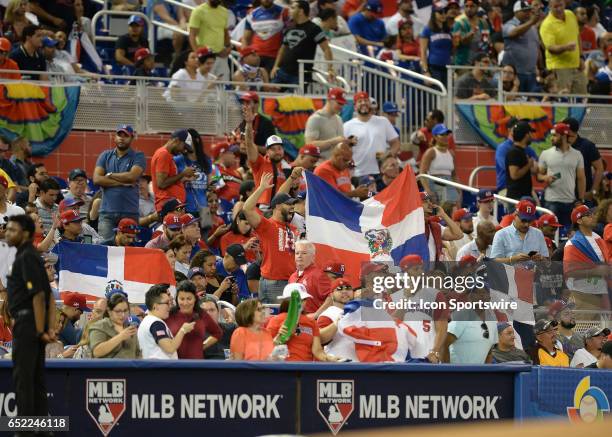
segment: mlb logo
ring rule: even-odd
[[[354,380],[317,380],[317,410],[334,435],[338,433],[354,410]]]
[[[89,414],[97,425],[104,436],[107,436],[125,411],[126,407],[126,379],[86,379],[86,407]]]

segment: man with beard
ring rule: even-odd
[[[544,192],[544,206],[552,211],[558,218],[560,223],[567,228],[571,225],[570,216],[573,207],[576,200],[583,200],[585,196],[586,183],[584,167],[584,160],[582,154],[571,146],[568,140],[570,129],[569,125],[562,123],[558,123],[553,126],[552,139],[553,146],[540,154],[539,162],[538,181],[543,182],[547,185]],[[578,199],[576,199],[576,186],[578,194]]]
[[[156,150],[151,161],[151,170],[153,191],[155,198],[155,204],[157,211],[160,211],[164,203],[171,198],[177,199],[181,202],[185,202],[186,198],[186,191],[183,181],[190,180],[195,176],[195,171],[193,167],[187,166],[180,173],[173,157],[182,153],[186,149],[191,152],[193,148],[192,144],[193,140],[190,133],[185,129],[181,129],[173,132],[170,138],[165,145]]]
[[[259,7],[252,9],[246,17],[245,22],[245,29],[242,40],[243,47],[253,47],[257,52],[261,59],[261,67],[267,70],[268,74],[272,69],[282,42],[283,32],[289,21],[289,10],[277,4],[272,0],[261,0]]]
[[[317,111],[313,112],[307,120],[304,134],[306,143],[319,147],[324,158],[329,158],[334,147],[338,144],[346,140],[343,134],[343,123],[339,114],[342,110],[343,106],[347,103],[344,92],[341,88],[332,88],[328,91],[327,100],[323,108]]]
[[[281,186],[287,179],[282,167],[281,162],[284,156],[284,152],[282,139],[276,135],[270,136],[266,141],[266,150],[265,157],[260,155],[253,139],[253,131],[252,122],[255,114],[250,110],[245,110],[245,117],[246,124],[245,129],[245,144],[248,163],[253,173],[255,184],[260,185],[263,174],[268,173],[272,173],[271,188],[264,192],[262,197],[257,203],[268,205]]]
[[[103,194],[98,223],[98,233],[104,240],[112,238],[113,230],[121,219],[126,217],[138,220],[139,216],[139,192],[138,181],[146,167],[144,153],[138,152],[131,148],[131,144],[134,138],[134,129],[129,125],[122,125],[117,128],[114,140],[116,148],[105,151],[98,157],[94,172],[93,183],[101,187]]]
[[[228,26],[228,20],[229,14],[228,9],[221,5],[221,0],[208,0],[195,8],[191,14],[189,22],[189,40],[191,48],[194,51],[201,47],[207,47],[216,54],[216,60],[212,72],[215,76],[221,80],[230,80],[230,72],[227,58],[232,49]]]
[[[534,326],[534,332],[536,336],[536,345],[527,351],[531,358],[534,365],[561,367],[569,367],[569,357],[561,350],[557,348],[555,342],[557,334],[558,323],[554,320],[539,319]]]
[[[390,154],[386,154],[381,158],[379,166],[380,168],[380,174],[376,181],[376,186],[378,193],[384,189],[392,183],[394,179],[398,176],[400,172],[400,168],[398,160],[394,155]]]
[[[11,142],[12,155],[9,160],[20,170],[23,175],[23,177],[27,182],[27,177],[30,167],[34,164],[31,160],[32,154],[32,148],[30,144],[28,139],[24,137],[18,137]]]
[[[491,67],[491,61],[486,53],[479,53],[473,60],[473,68],[468,72],[459,77],[456,83],[456,92],[455,94],[458,99],[479,100],[487,100],[495,98],[496,94],[496,88],[490,79],[489,72],[485,68]]]
[[[570,367],[576,367],[580,368],[587,367],[597,362],[601,354],[603,345],[606,341],[610,332],[609,328],[593,327],[586,332],[584,336],[584,348],[578,349],[571,360]]]
[[[462,238],[449,242],[446,249],[447,253],[447,259],[452,261],[456,259],[457,251],[474,240],[473,231],[474,233],[474,227],[472,219],[473,217],[471,213],[465,208],[461,208],[452,213],[452,220],[458,224],[462,232]]]
[[[163,219],[162,233],[156,237],[147,242],[145,246],[147,248],[154,248],[166,250],[172,239],[181,233],[182,225],[180,215],[173,213],[168,213]]]
[[[293,218],[295,199],[284,193],[276,194],[270,203],[270,208],[272,215],[269,219],[262,216],[256,209],[256,205],[265,192],[269,192],[273,187],[273,173],[264,173],[261,177],[259,186],[245,202],[243,208],[243,212],[247,220],[255,231],[260,242],[260,246],[263,256],[261,267],[261,278],[259,284],[259,297],[264,304],[278,303],[277,299],[282,293],[284,288],[288,283],[288,279],[295,270],[294,254],[297,231],[295,227],[290,224]]]
[[[414,35],[420,35],[422,30],[425,26],[425,23],[421,22],[418,16],[414,14],[413,0],[398,0],[398,9],[397,13],[390,17],[383,19],[386,23],[386,31],[388,35],[395,36],[398,34],[400,21],[411,20],[413,24]]]
[[[429,257],[429,262],[440,261],[442,257],[443,241],[453,241],[463,238],[463,233],[459,225],[452,220],[441,207],[434,204],[430,196],[427,192],[420,192],[425,222],[425,233],[428,241]],[[439,224],[442,219],[448,225],[445,227]]]
[[[531,133],[533,129],[527,121],[519,121],[512,127],[512,134],[513,146],[507,153],[505,157],[505,166],[507,179],[506,184],[507,192],[506,196],[515,199],[519,199],[524,196],[532,196],[532,181],[531,172],[534,165],[534,160],[527,151],[527,148],[531,142]]]
[[[76,201],[80,202],[80,206],[79,213],[86,219],[92,199],[86,192],[88,188],[87,182],[88,180],[86,172],[78,167],[70,171],[68,179],[69,180],[68,189],[61,190],[62,195],[65,200],[73,199]]]
[[[357,142],[353,149],[353,157],[355,164],[354,176],[358,176],[371,175],[376,176],[379,172],[377,160],[377,154],[389,152],[395,156],[399,151],[400,145],[399,136],[387,118],[380,116],[372,115],[370,99],[367,92],[359,92],[354,95],[355,107],[357,111],[357,116],[344,124],[344,136],[348,138],[352,136],[356,138]]]
[[[316,320],[320,330],[321,342],[324,345],[328,343],[338,335],[338,328],[337,324],[339,319],[344,315],[344,307],[346,303],[353,300],[354,296],[354,291],[349,281],[343,278],[338,278],[331,282],[330,287],[331,292],[330,297],[332,304],[323,311]]]
[[[559,324],[558,333],[556,340],[561,344],[563,350],[571,360],[578,349],[584,347],[584,336],[574,330],[576,324],[575,315],[573,311],[574,305],[570,303],[565,303],[561,301],[556,301],[551,304],[549,312]]]
[[[490,36],[491,30],[486,17],[482,17],[478,14],[479,4],[479,0],[465,0],[464,5],[464,13],[455,19],[452,29],[453,38],[455,45],[455,65],[471,65],[478,55],[487,54],[490,47]]]
[[[472,256],[478,260],[480,260],[485,257],[490,257],[491,253],[491,247],[496,231],[496,227],[491,221],[480,221],[476,227],[477,232],[476,234],[476,238],[458,249],[455,260],[458,262],[462,260],[465,256]]]

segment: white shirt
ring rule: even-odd
[[[17,249],[14,247],[10,247],[5,241],[0,241],[0,281],[5,289],[7,286],[7,276],[15,258],[16,253]]]
[[[389,142],[398,138],[399,136],[387,118],[373,115],[367,122],[362,122],[358,118],[354,118],[344,124],[344,136],[348,137],[352,135],[357,138],[357,143],[353,148],[353,157],[356,167],[354,171],[354,176],[361,176],[371,174],[379,174],[379,169],[376,154],[379,152],[386,152],[389,148]]]
[[[500,225],[499,224],[497,220],[494,216],[495,215],[490,215],[487,219],[482,216],[480,211],[479,210],[477,214],[473,216],[472,220],[473,222],[473,226],[475,231],[477,230],[477,226],[480,221],[488,221],[492,223],[496,226]]]
[[[431,231],[429,235],[428,242],[429,258],[430,262],[435,261],[436,257],[436,250],[435,241]],[[445,227],[441,225],[441,236],[446,228],[446,227]]]
[[[187,70],[183,68],[177,71],[172,75],[172,79],[167,89],[164,93],[164,97],[168,100],[172,100],[179,101],[186,100],[193,103],[199,101],[201,98],[201,91],[206,90],[210,86],[208,82],[216,79],[216,76],[208,73],[206,77],[201,74],[199,70],[196,70],[196,78],[192,79]],[[170,90],[173,88],[178,88],[181,90]]]
[[[596,362],[597,358],[594,356],[584,348],[581,348],[576,351],[570,363],[570,367],[578,367],[579,363],[583,365],[580,367],[586,367]]]
[[[473,256],[478,259],[481,255],[481,253],[477,246],[476,241],[474,240],[470,242],[459,248],[456,255],[456,261],[459,262],[464,256],[469,255]],[[490,257],[491,245],[486,248],[485,256]]]
[[[141,323],[138,329],[138,340],[142,353],[143,359],[162,359],[166,360],[173,359],[178,359],[178,355],[176,351],[171,354],[166,353],[158,344],[151,332],[151,327],[157,330],[156,335],[164,335],[163,331],[165,330],[165,336],[171,339],[173,338],[171,331],[163,320],[155,316],[148,314]]]
[[[0,212],[0,223],[5,223],[5,219],[6,219],[13,216],[20,215],[26,214],[25,213],[24,209],[18,206],[8,202],[6,202],[6,211],[7,212],[3,213]]]
[[[390,17],[383,18],[385,25],[386,31],[388,35],[398,35],[399,29],[398,29],[400,20],[401,21],[406,19],[401,16],[399,12]],[[423,29],[425,25],[420,19],[417,15],[411,15],[410,18],[413,23],[413,34],[417,40]],[[415,10],[417,9],[415,6]]]

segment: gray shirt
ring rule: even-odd
[[[573,203],[576,199],[575,193],[576,187],[576,175],[578,169],[584,169],[584,159],[581,153],[575,149],[571,147],[564,153],[560,149],[553,146],[541,153],[539,160],[539,167],[545,169],[547,175],[559,175],[561,176],[545,189],[544,197],[545,201],[554,202]]]
[[[515,16],[503,25],[502,33],[504,41],[504,55],[502,65],[513,65],[519,74],[535,74],[540,44],[538,33],[534,25],[526,32],[519,36],[514,38],[510,38],[509,34],[513,29],[522,24]]]
[[[531,360],[529,356],[522,350],[514,347],[509,351],[502,351],[498,348],[498,344],[493,346],[491,351],[493,358],[493,363],[498,364],[498,363],[515,362],[523,362],[531,365]]]
[[[138,216],[139,212],[139,193],[138,182],[131,186],[108,187],[102,188],[103,192],[102,203],[100,210],[101,213],[123,214]],[[116,149],[110,149],[102,153],[99,157],[96,163],[96,167],[102,167],[105,174],[110,173],[122,173],[129,172],[134,166],[138,166],[144,171],[146,167],[146,162],[143,152],[138,152],[130,148],[128,152],[120,158],[116,153]]]
[[[480,81],[475,78],[471,72],[469,72],[462,75],[456,82],[456,97],[460,99],[468,99],[475,95],[486,93],[492,98],[495,98],[496,94],[496,89],[494,84],[485,75]]]
[[[306,141],[321,141],[328,140],[335,137],[342,136],[344,132],[342,119],[337,115],[331,115],[323,110],[319,110],[315,112],[308,118],[305,129],[305,136],[308,140]],[[327,159],[330,157],[332,148],[329,148],[321,151],[322,159]]]

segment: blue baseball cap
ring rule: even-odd
[[[480,202],[488,202],[494,200],[494,193],[492,190],[488,189],[480,189],[477,195],[477,200]]]
[[[299,192],[296,197],[298,200],[302,201],[306,199],[307,191],[304,190]]]
[[[186,147],[186,148],[189,152],[193,152],[193,140],[191,136],[191,135],[187,129],[179,129],[175,131],[171,134],[171,138],[175,138],[185,143]]]
[[[602,83],[611,83],[610,77],[605,71],[601,71],[597,73],[595,77],[596,81]]]
[[[58,43],[58,41],[48,37],[44,37],[42,40],[42,43],[43,47],[56,47]]]
[[[145,22],[144,18],[138,15],[131,15],[128,21],[128,25],[136,24],[142,26],[146,25],[145,24]]]
[[[385,102],[383,105],[382,109],[384,113],[398,113],[399,111],[398,105],[396,103],[392,102]]]
[[[442,135],[447,134],[452,132],[452,130],[448,129],[444,124],[440,123],[440,124],[435,125],[432,130],[432,134],[435,135]]]
[[[364,10],[367,10],[373,12],[378,13],[382,12],[382,5],[380,1],[378,0],[368,0]]]
[[[124,124],[117,127],[116,132],[117,133],[123,132],[133,137],[134,135],[134,130],[132,126],[127,124]]]

